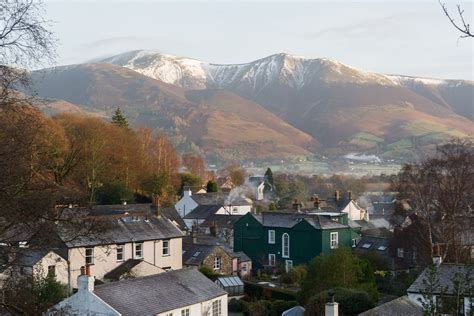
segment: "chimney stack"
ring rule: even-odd
[[[320,209],[320,200],[318,195],[317,194],[314,198],[314,208],[316,209]]]
[[[440,252],[440,248],[439,244],[436,244],[435,247],[433,254],[433,264],[437,267],[439,267],[440,266],[442,262],[442,258]]]
[[[299,204],[298,199],[294,199],[293,202],[292,207],[293,205],[293,209],[299,212],[300,210],[300,202]]]
[[[352,191],[350,190],[347,191],[349,201],[352,200]]]
[[[334,296],[334,292],[331,290],[329,290],[328,293],[328,301],[325,306],[325,316],[338,316],[338,304],[339,303],[335,302]]]
[[[183,196],[192,196],[192,193],[191,188],[186,186],[186,187],[183,188]]]
[[[94,291],[94,284],[95,280],[94,276],[91,276],[90,267],[89,265],[84,266],[81,267],[81,275],[79,276],[77,281],[78,291],[86,291],[90,292]]]
[[[340,192],[341,191],[337,190],[335,192],[335,201],[338,202],[339,202],[340,198]]]

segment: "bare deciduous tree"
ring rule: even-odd
[[[466,249],[463,239],[470,226],[474,213],[474,145],[467,141],[456,140],[438,148],[436,156],[419,164],[406,165],[400,173],[397,183],[400,198],[409,200],[412,207],[425,229],[418,229],[419,236],[412,236],[418,254],[425,259],[425,263],[429,263],[433,255],[433,245],[438,244],[443,258],[454,262],[461,261]],[[425,246],[415,244],[424,240]]]
[[[457,4],[456,9],[457,7],[457,14],[459,17],[460,21],[458,23],[455,19],[452,14],[449,13],[446,3],[439,1],[440,4],[445,14],[448,18],[451,23],[458,31],[462,33],[459,38],[463,38],[474,37],[474,33],[472,32],[470,28],[470,24],[466,22],[466,20],[465,15],[464,17],[465,12],[462,8],[461,5]]]
[[[48,30],[48,26],[49,22],[43,18],[43,7],[41,1],[27,0],[16,0],[14,1],[0,1],[0,8],[0,106],[5,106],[11,103],[11,98],[19,97],[17,93],[12,92],[11,88],[21,85],[25,85],[28,81],[29,74],[28,70],[34,67],[51,63],[55,58],[55,45],[56,41],[52,32]]]

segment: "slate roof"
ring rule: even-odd
[[[446,287],[446,294],[453,294],[453,284],[452,280],[456,272],[460,275],[461,279],[463,279],[468,275],[474,275],[474,266],[470,265],[456,264],[441,264],[437,269],[437,274],[439,278],[439,283],[444,287]],[[423,280],[427,279],[429,272],[429,267],[424,270],[407,290],[408,293],[421,293],[419,292],[426,288],[423,284]],[[441,289],[436,289],[437,293],[439,293]],[[467,292],[467,288],[463,289]]]
[[[214,246],[212,245],[187,244],[183,244],[183,251],[185,251],[183,254],[183,264],[188,266],[192,265],[193,266],[200,266],[204,259],[212,253]]]
[[[189,213],[182,218],[187,219],[205,219],[209,217],[211,215],[216,213],[222,206],[223,205],[199,205]]]
[[[172,221],[176,223],[181,230],[183,231],[187,230],[187,227],[183,219],[174,207],[170,207],[172,208],[161,208],[162,215]]]
[[[125,243],[133,241],[137,242],[151,240],[156,240],[183,237],[183,232],[174,225],[171,221],[164,217],[150,216],[146,219],[141,217],[136,222],[129,217],[113,219],[109,221],[103,230],[95,232],[74,232],[69,229],[62,229],[58,226],[58,234],[60,239],[63,240],[68,248],[100,245],[121,243]],[[71,236],[78,236],[72,239]]]
[[[240,251],[241,252],[235,252],[235,255],[239,258],[239,262],[247,262],[251,261],[251,258],[247,256],[244,252]]]
[[[423,308],[415,302],[414,302],[406,296],[403,296],[396,299],[378,306],[374,308],[359,314],[359,316],[403,316],[407,315],[414,316],[423,316]]]
[[[199,205],[219,205],[221,206],[229,204],[229,201],[228,201],[230,193],[228,192],[209,192],[211,193],[195,194],[190,197]],[[238,206],[248,205],[252,205],[254,203],[249,199],[244,197],[238,196],[233,199],[230,204]]]
[[[339,223],[331,219],[327,216],[315,214],[296,213],[294,212],[271,211],[267,212],[263,212],[259,215],[253,215],[263,226],[268,227],[272,227],[291,228],[303,220],[305,220],[316,229],[330,229],[347,228],[348,226]]]
[[[305,308],[301,306],[296,306],[287,310],[282,313],[282,316],[304,316],[305,310]]]
[[[211,214],[204,222],[199,225],[203,227],[208,227],[213,226],[214,222],[216,222],[220,227],[224,227],[233,228],[233,224],[239,220],[244,215],[227,215],[215,214]]]
[[[129,259],[124,262],[115,268],[104,275],[105,279],[117,281],[120,280],[120,277],[131,270],[131,269],[143,261],[140,259]]]
[[[382,256],[388,256],[389,252],[389,243],[390,243],[389,239],[381,237],[365,236],[363,236],[360,240],[355,248],[356,253],[357,252],[373,252],[378,254]]]
[[[156,275],[115,282],[100,285],[95,287],[94,293],[113,308],[123,315],[154,315],[216,298],[228,294],[202,274],[193,268],[186,268]]]

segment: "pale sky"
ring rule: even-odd
[[[58,61],[59,65],[79,63],[103,56],[108,56],[131,50],[148,49],[170,54],[190,57],[213,63],[240,63],[247,62],[276,53],[284,52],[310,58],[325,57],[365,70],[391,74],[398,74],[428,77],[474,80],[473,58],[474,54],[474,39],[459,39],[459,33],[450,25],[437,0],[400,1],[351,1],[347,0],[290,2],[286,1],[173,1],[133,0],[125,1],[103,0],[45,0],[47,17],[54,22],[51,27],[59,40]],[[465,17],[474,27],[472,2],[464,2]],[[457,1],[447,0],[448,6],[454,15]]]

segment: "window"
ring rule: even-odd
[[[242,267],[241,271],[242,269],[242,272],[247,272],[247,264],[243,264]]]
[[[273,230],[269,230],[268,233],[268,243],[271,244],[275,244],[275,231]]]
[[[171,241],[167,240],[163,240],[163,250],[162,252],[163,256],[168,256],[170,255],[169,248],[169,242]]]
[[[169,316],[173,316],[173,315],[172,311],[171,313],[167,313],[164,315]]]
[[[116,250],[116,261],[119,262],[124,260],[124,245],[120,244],[121,245],[117,245]]]
[[[331,232],[330,235],[330,248],[333,249],[339,248],[338,247],[338,232]]]
[[[369,249],[370,248],[372,244],[370,243],[364,243],[362,246],[362,248],[367,249]]]
[[[397,255],[399,258],[403,258],[404,256],[404,249],[402,248],[397,248]]]
[[[219,257],[215,257],[214,260],[214,270],[220,270],[221,268],[221,258]]]
[[[86,248],[85,251],[85,264],[88,265],[93,264],[94,262],[94,248]]]
[[[353,248],[357,246],[357,239],[352,239],[352,246]]]
[[[380,246],[376,249],[380,251],[384,251],[388,248],[385,246]]]
[[[282,257],[287,258],[289,257],[290,246],[289,243],[289,235],[286,233],[284,233],[282,237]]]
[[[285,268],[286,272],[289,272],[293,267],[293,261],[291,260],[286,260],[285,263]]]
[[[217,300],[212,302],[212,316],[221,316],[222,314],[221,304],[221,300]]]
[[[268,265],[273,267],[274,265],[275,267],[276,259],[275,254],[269,254],[268,257]]]
[[[143,243],[135,243],[134,256],[135,259],[139,259],[143,258]]]
[[[182,310],[181,311],[181,316],[190,316],[190,309],[184,309]]]
[[[49,266],[48,267],[48,276],[54,277],[56,276],[55,269],[55,265],[51,265]]]

